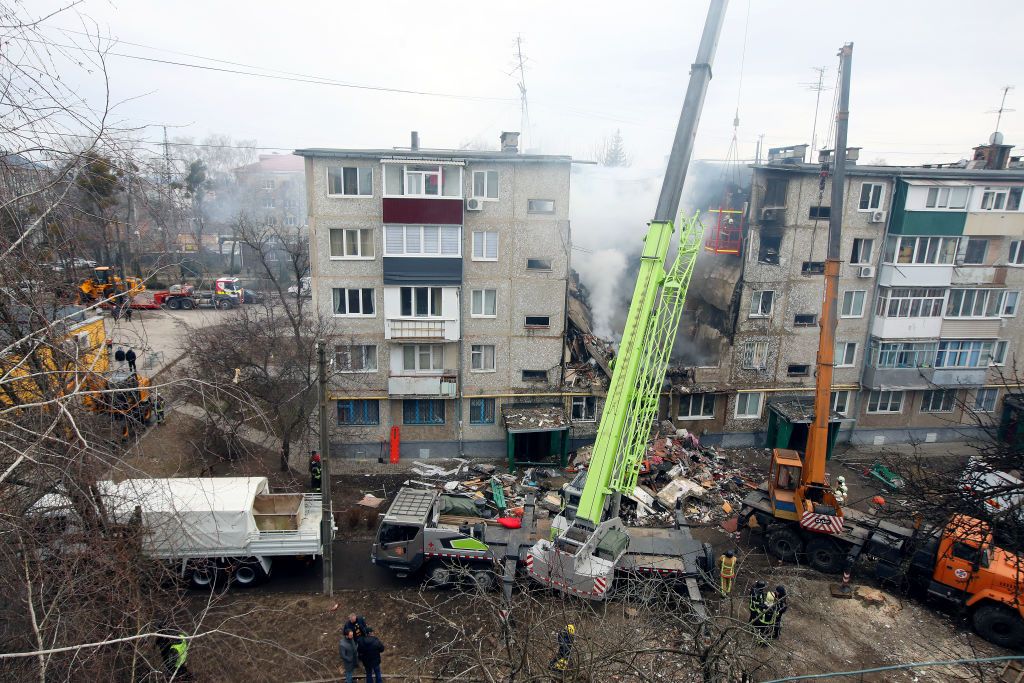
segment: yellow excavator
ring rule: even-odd
[[[118,296],[123,296],[129,300],[146,289],[143,279],[136,277],[123,277],[115,273],[110,266],[99,266],[94,269],[92,276],[81,283],[78,288],[78,303],[92,303],[109,299]]]

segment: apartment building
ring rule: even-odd
[[[969,435],[978,415],[996,418],[1008,384],[1015,387],[1014,358],[1024,352],[1024,323],[1020,314],[1020,293],[1024,286],[1024,166],[995,135],[989,144],[976,147],[972,160],[940,167],[863,166],[856,163],[857,149],[851,149],[845,192],[832,408],[840,439],[878,445],[895,442],[960,440]],[[767,163],[755,165],[748,217],[750,226],[739,258],[731,328],[717,367],[693,368],[692,387],[674,390],[666,412],[678,425],[728,445],[775,445],[779,424],[799,438],[809,421],[819,329],[831,187],[819,164],[803,163],[803,147],[773,149]]]
[[[517,133],[503,133],[501,151],[421,149],[415,132],[410,147],[389,149],[305,149],[295,152],[304,158],[310,233],[312,291],[315,308],[333,321],[330,342],[334,353],[330,395],[336,409],[333,453],[374,458],[388,443],[398,441],[404,457],[511,454],[511,450],[564,450],[568,445],[567,419],[560,393],[570,244],[569,219],[570,157],[519,153]]]

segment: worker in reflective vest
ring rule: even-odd
[[[774,631],[775,621],[777,617],[776,606],[776,595],[771,591],[766,591],[761,606],[761,610],[754,624],[755,632],[759,646],[766,646]]]
[[[765,607],[764,602],[767,589],[767,584],[763,580],[759,580],[751,587],[748,606],[750,614],[749,619],[749,624],[755,624],[758,620]]]
[[[179,639],[176,641],[167,640],[170,644],[166,646],[163,654],[165,670],[169,676],[173,676],[177,680],[192,680],[190,675],[186,667],[186,663],[188,651],[188,641],[185,633],[179,633]]]
[[[729,596],[732,592],[735,575],[736,559],[734,550],[728,550],[721,556],[720,569],[720,583],[721,591],[724,596]]]

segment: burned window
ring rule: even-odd
[[[812,326],[816,324],[817,320],[817,314],[796,314],[794,318],[794,326],[801,327]]]
[[[826,219],[830,218],[830,206],[811,206],[809,212],[809,219]]]
[[[784,178],[771,178],[766,181],[764,198],[762,204],[762,208],[784,208],[786,205],[786,197],[788,186],[788,180]]]
[[[782,239],[782,230],[775,228],[762,228],[760,231],[760,237],[758,255],[758,261],[763,264],[778,265]]]
[[[791,377],[803,377],[809,375],[809,365],[805,364],[789,364],[787,368],[787,375]]]
[[[825,269],[825,262],[806,261],[802,263],[801,273],[805,275],[816,274],[823,274]]]

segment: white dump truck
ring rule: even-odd
[[[273,558],[282,556],[314,558],[321,554],[322,499],[319,493],[271,493],[267,477],[220,477],[216,478],[156,478],[97,482],[97,490],[106,513],[118,524],[140,524],[147,530],[143,542],[143,552],[155,559],[167,561],[181,577],[197,588],[209,587],[220,578],[241,586],[253,586],[270,576]],[[68,519],[75,514],[68,498],[59,492],[42,496],[27,513],[61,520],[66,529],[74,523]]]

